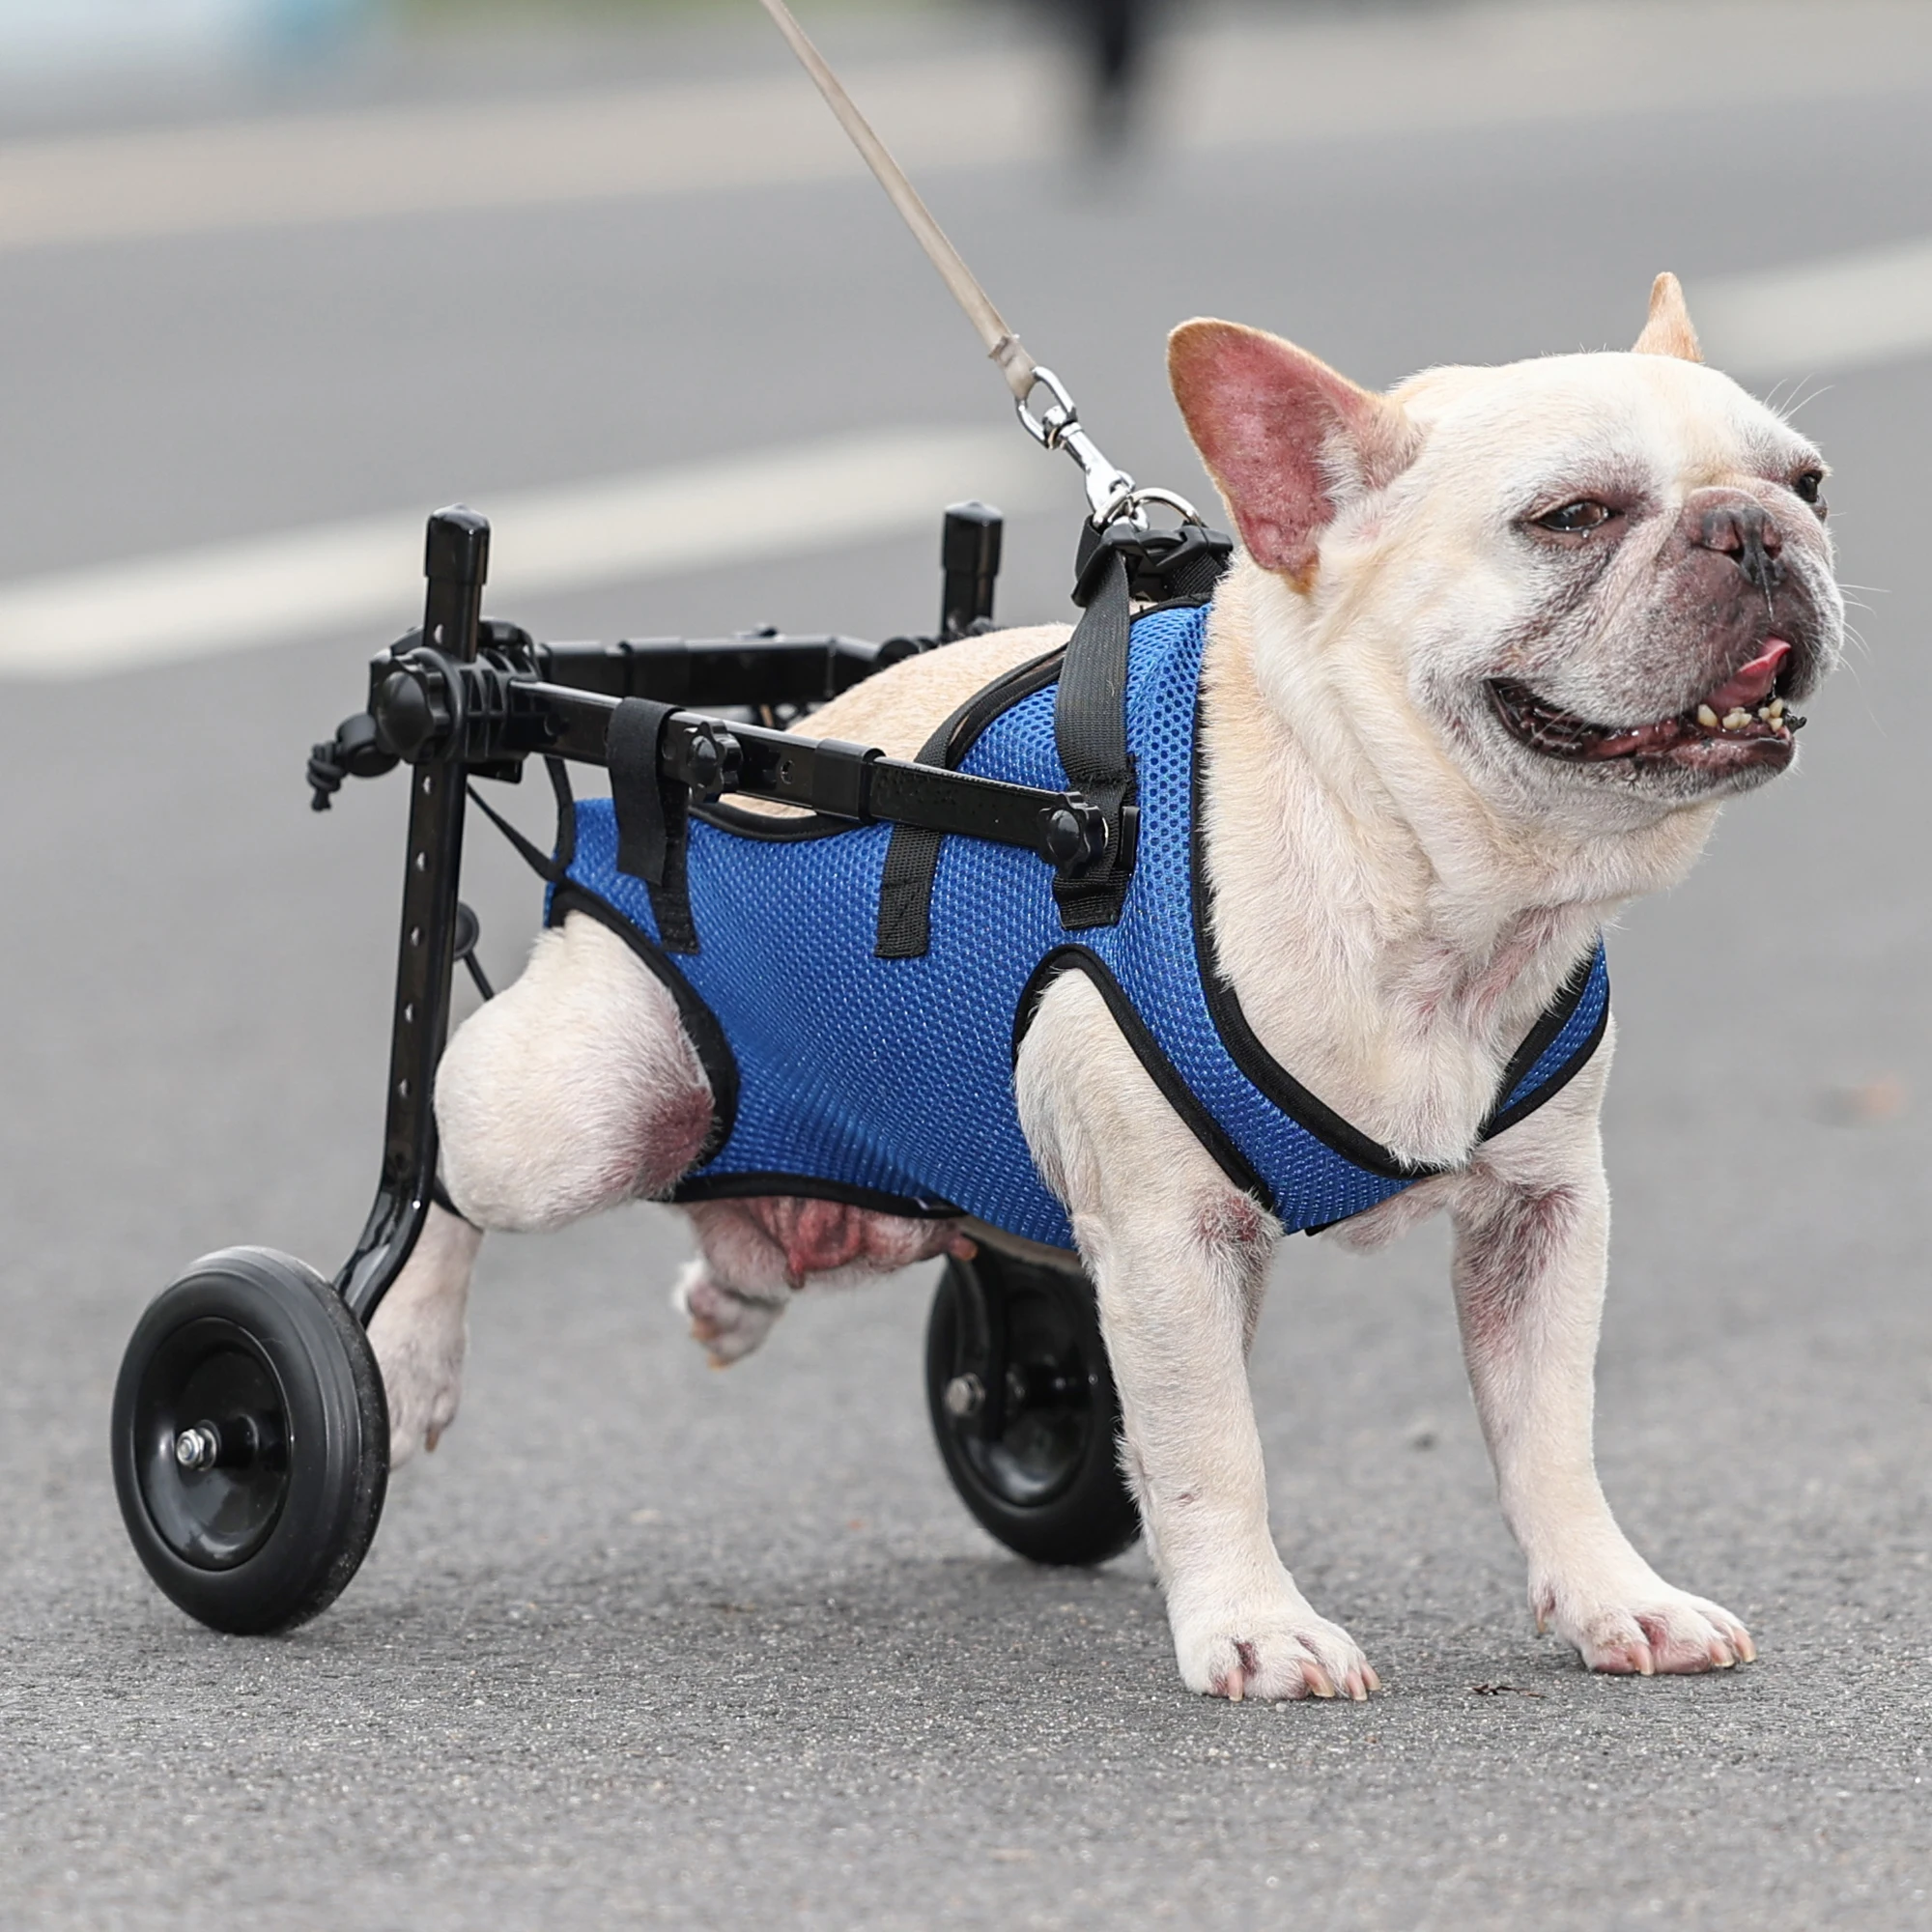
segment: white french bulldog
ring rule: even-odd
[[[1704,846],[1720,805],[1793,762],[1793,715],[1839,656],[1843,625],[1814,447],[1702,358],[1674,278],[1660,276],[1635,351],[1424,372],[1385,397],[1363,391],[1285,341],[1218,321],[1184,324],[1169,346],[1174,392],[1243,545],[1212,604],[1202,682],[1206,847],[1219,961],[1264,1046],[1340,1115],[1407,1160],[1444,1170],[1335,1230],[1334,1239],[1368,1248],[1444,1209],[1455,1226],[1454,1282],[1468,1371],[1507,1520],[1527,1558],[1531,1610],[1599,1671],[1693,1673],[1753,1660],[1752,1640],[1736,1616],[1662,1579],[1617,1527],[1592,1466],[1593,1363],[1606,1271],[1607,1195],[1598,1129],[1611,1039],[1550,1102],[1488,1142],[1477,1137],[1511,1055],[1625,901],[1680,880]],[[1124,1420],[1123,1460],[1165,1592],[1184,1684],[1228,1698],[1367,1695],[1378,1682],[1357,1644],[1303,1599],[1274,1545],[1245,1363],[1279,1231],[1165,1102],[1089,978],[1064,973],[1045,993],[1015,1066],[1018,1114],[1039,1172],[1065,1207],[1098,1303]],[[483,1229],[544,1230],[626,1199],[662,1197],[695,1162],[711,1122],[711,1094],[668,993],[610,929],[577,915],[539,939],[526,975],[459,1030],[437,1083],[444,1184],[465,1220],[439,1209],[373,1325],[401,1462],[446,1428],[457,1407],[469,1276]],[[892,1268],[998,1231],[891,1218],[821,1201],[714,1202],[690,1209],[701,1254],[678,1289],[696,1334],[722,1362],[746,1352],[804,1283]],[[808,729],[909,755],[964,696],[1065,636],[1058,630],[1001,633],[906,661],[812,716]]]

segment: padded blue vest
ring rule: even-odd
[[[608,798],[576,806],[574,852],[548,917],[585,911],[619,929],[676,995],[713,1084],[718,1109],[708,1155],[675,1191],[678,1201],[762,1194],[815,1194],[915,1216],[964,1211],[1018,1236],[1070,1248],[1067,1215],[1037,1175],[1017,1120],[1011,1065],[1037,996],[1061,970],[1087,971],[1157,1084],[1230,1178],[1266,1205],[1287,1228],[1313,1230],[1362,1212],[1423,1177],[1328,1111],[1267,1057],[1215,969],[1196,841],[1195,731],[1206,607],[1151,611],[1134,622],[1126,709],[1140,806],[1139,854],[1119,924],[1069,935],[1061,925],[1048,866],[1027,851],[955,836],[943,842],[934,885],[929,952],[916,959],[873,956],[880,879],[892,827],[818,820],[808,826],[715,810],[691,821],[687,886],[699,950],[670,957],[660,949],[647,887],[616,868],[615,814]],[[1589,1059],[1607,1021],[1608,980],[1601,945],[1515,1056],[1485,1134],[1501,1131],[1547,1099]],[[960,759],[960,770],[1056,790],[1066,787],[1052,730],[1055,686],[1036,674]]]

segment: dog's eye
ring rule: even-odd
[[[1790,487],[1803,502],[1815,506],[1820,502],[1824,477],[1821,469],[1810,469],[1802,472],[1793,479]]]
[[[1532,520],[1541,527],[1563,534],[1586,533],[1599,527],[1609,521],[1616,514],[1609,506],[1597,499],[1581,498],[1565,504]]]

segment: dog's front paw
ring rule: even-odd
[[[1348,1632],[1321,1617],[1292,1590],[1283,1597],[1255,1605],[1222,1605],[1191,1613],[1177,1610],[1173,1617],[1177,1656],[1183,1681],[1191,1691],[1239,1701],[1244,1697],[1270,1700],[1345,1696],[1359,1702],[1380,1688],[1377,1675]]]
[[[481,1238],[479,1231],[434,1206],[408,1264],[378,1307],[369,1328],[369,1339],[383,1378],[390,1423],[390,1467],[399,1468],[420,1449],[433,1450],[457,1414],[467,1345],[467,1298],[471,1268]]]
[[[1620,1587],[1590,1587],[1552,1581],[1531,1591],[1539,1632],[1549,1629],[1576,1648],[1587,1668],[1611,1674],[1694,1674],[1755,1662],[1756,1649],[1746,1627],[1722,1606],[1672,1587],[1646,1570],[1643,1575],[1622,1579]]]

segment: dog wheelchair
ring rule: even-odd
[[[459,962],[491,997],[476,952],[477,923],[459,895],[467,807],[473,801],[553,882],[555,866],[474,792],[476,781],[515,781],[540,756],[566,810],[569,762],[609,768],[630,871],[663,884],[687,812],[735,791],[861,823],[879,822],[1022,847],[1054,869],[1056,894],[1104,893],[1131,868],[1134,809],[1119,771],[1067,769],[1081,788],[1049,792],[781,728],[892,663],[990,628],[1002,531],[999,512],[969,502],[945,513],[941,622],[936,636],[873,641],[759,632],[713,641],[548,643],[480,612],[490,539],[485,519],[457,506],[428,521],[424,624],[372,660],[368,704],[313,752],[308,776],[319,811],[346,779],[408,772],[410,813],[382,1163],[375,1201],[358,1242],[332,1280],[271,1249],[234,1247],[200,1260],[149,1305],[128,1345],[112,1404],[112,1463],[120,1507],[137,1554],[164,1595],[204,1624],[238,1634],[288,1630],[325,1609],[355,1575],[377,1528],[387,1486],[389,1424],[367,1324],[407,1263],[440,1190],[433,1094]],[[1043,1564],[1094,1564],[1129,1547],[1140,1521],[1116,1462],[1119,1411],[1090,1283],[1077,1269],[1020,1260],[981,1243],[973,1260],[948,1260],[928,1316],[924,1369],[930,1419],[947,1475],[976,1520],[1015,1553]],[[1166,493],[1143,493],[1187,510],[1179,530],[1154,531],[1143,516],[1084,525],[1075,597],[1090,612],[1113,603],[1123,649],[1127,601],[1202,594],[1224,566],[1230,544]]]

